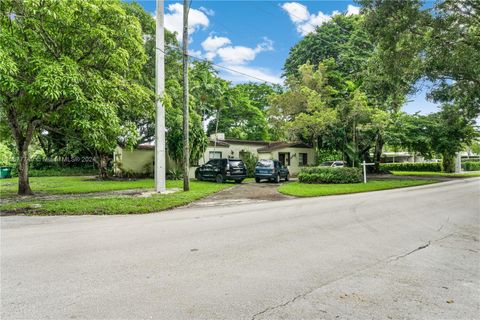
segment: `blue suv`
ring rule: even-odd
[[[255,180],[258,184],[262,179],[265,179],[274,182],[279,183],[281,179],[288,181],[289,179],[289,171],[287,167],[282,164],[277,160],[259,160],[256,165],[254,174]]]

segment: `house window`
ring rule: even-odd
[[[307,153],[299,153],[299,166],[304,166],[308,165],[307,157]]]
[[[278,159],[282,165],[286,166],[290,166],[290,153],[280,153],[279,151],[279,159]]]
[[[220,151],[210,151],[209,154],[209,160],[214,159],[221,159],[222,157],[222,152]]]

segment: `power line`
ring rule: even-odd
[[[189,14],[193,0],[190,0],[187,13]]]
[[[187,56],[196,60],[199,61],[207,62],[216,67],[224,69],[244,76],[249,77],[256,80],[268,83],[275,85],[279,85],[278,84],[252,75],[236,70],[222,65],[216,64],[211,61],[207,59],[201,58],[188,54],[187,55]],[[168,47],[176,50],[180,50],[180,48],[172,45],[164,44]],[[167,53],[159,48],[155,49],[159,50],[165,54]]]

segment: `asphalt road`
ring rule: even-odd
[[[122,216],[48,217],[1,217],[1,319],[58,319],[333,319],[478,319],[480,312],[480,179],[469,179],[419,187],[353,195],[279,201],[233,206],[178,209],[162,214]]]

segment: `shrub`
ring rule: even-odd
[[[330,167],[309,167],[301,170],[301,171],[298,177],[300,182],[305,183],[325,183],[330,184],[353,183],[358,183],[362,181],[362,173],[359,168],[341,167],[332,168]]]
[[[174,168],[170,170],[169,170],[167,174],[167,179],[172,180],[182,180],[183,178],[183,173],[182,169],[178,168]]]
[[[12,151],[8,148],[8,146],[2,143],[0,143],[0,166],[11,166],[14,160]]]
[[[415,163],[406,162],[402,163],[380,163],[380,172],[387,173],[393,171],[409,171],[414,172],[412,171],[423,172],[442,172],[442,163],[440,162],[434,163],[436,162],[417,162]]]
[[[471,161],[467,161],[462,163],[462,169],[465,171],[479,171],[480,169],[480,162]]]
[[[321,149],[319,149],[317,155],[317,163],[321,164],[322,163],[326,161],[334,161],[341,160],[343,159],[343,155],[341,151],[336,151]]]
[[[254,156],[251,152],[244,152],[242,157],[241,157],[246,167],[247,171],[247,177],[251,177],[250,178],[254,177],[254,173],[256,165],[256,164],[258,161],[258,157]]]

